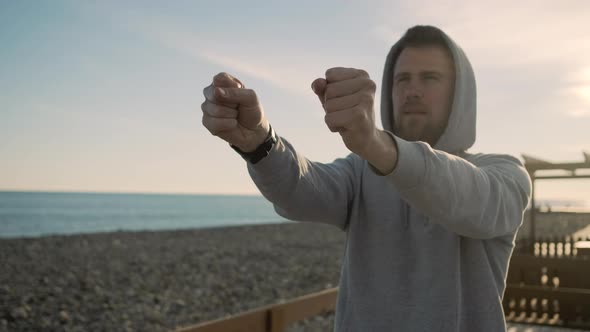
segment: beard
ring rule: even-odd
[[[398,113],[394,112],[394,134],[407,141],[421,141],[429,143],[432,148],[443,133],[447,125],[447,122],[436,124],[433,120],[429,111],[424,105],[404,105]],[[414,112],[423,112],[426,114],[406,114],[407,111]]]
[[[399,119],[395,124],[394,133],[405,140],[410,141],[419,141],[424,140],[425,133],[426,129],[426,125],[424,124],[424,120],[420,119]]]

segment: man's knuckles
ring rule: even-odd
[[[352,68],[334,67],[327,70],[325,73],[326,80],[330,83],[331,82],[336,82],[344,80],[351,79],[357,76],[358,75],[358,71],[357,70]]]
[[[359,105],[366,109],[371,108],[374,102],[374,92],[369,90],[363,90],[352,94],[339,97],[327,98],[323,106],[326,112],[341,110]]]
[[[254,90],[250,89],[240,88],[215,88],[215,98],[220,101],[226,103],[231,103],[240,104],[248,106],[254,106],[258,105],[258,99],[256,94]]]
[[[376,86],[377,88],[375,81],[367,77],[365,78],[366,84],[367,89],[368,89],[374,92],[376,91]]]
[[[368,78],[359,77],[344,81],[329,83],[326,86],[324,95],[326,100],[330,99],[358,93],[363,93],[364,91],[368,91],[374,94],[376,90],[376,83],[372,80]]]
[[[368,73],[364,70],[362,69],[358,69],[358,76],[363,77],[368,79],[370,77]]]
[[[335,67],[327,70],[325,73],[326,80],[329,82],[335,82],[354,78],[359,77],[369,78],[369,74],[365,70],[352,68]]]
[[[240,80],[225,72],[221,72],[214,76],[213,81],[213,85],[217,87],[232,87],[240,88],[244,87]]]
[[[312,82],[311,87],[313,91],[320,99],[323,103],[323,98],[324,96],[327,84],[326,80],[322,78],[317,78]]]
[[[214,83],[219,82],[225,81],[230,79],[231,77],[228,73],[224,72],[220,72],[214,76],[213,81]]]
[[[360,99],[360,95],[356,94],[352,94],[354,95],[350,95],[337,98],[333,98],[328,100],[324,103],[324,107],[327,112],[331,112],[345,109],[353,107],[359,103]]]

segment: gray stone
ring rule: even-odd
[[[23,307],[19,307],[12,309],[10,313],[10,317],[11,317],[15,320],[25,319],[29,317],[27,310]]]
[[[70,321],[71,320],[70,316],[67,311],[63,310],[59,312],[59,321],[62,323],[66,323]]]

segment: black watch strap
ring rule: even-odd
[[[272,126],[269,125],[269,131],[268,135],[264,141],[257,148],[257,149],[251,152],[242,152],[239,148],[235,146],[230,144],[230,145],[237,153],[241,155],[243,159],[253,164],[255,164],[261,160],[265,157],[269,155],[270,151],[277,141],[277,138]]]

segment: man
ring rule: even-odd
[[[206,99],[202,106],[204,126],[213,134],[229,142],[247,161],[249,173],[264,196],[273,203],[278,214],[293,220],[330,223],[348,232],[341,275],[334,331],[504,331],[506,327],[501,303],[509,260],[514,247],[514,240],[530,198],[531,184],[527,173],[518,160],[506,155],[470,154],[465,151],[475,142],[476,110],[475,78],[470,63],[461,49],[439,29],[428,26],[417,26],[410,29],[392,48],[385,63],[381,101],[382,130],[376,129],[373,111],[375,84],[363,70],[342,68],[328,69],[325,78],[316,79],[312,85],[326,113],[325,121],[329,129],[340,134],[344,143],[353,154],[329,164],[312,162],[302,156],[283,138],[278,137],[270,127],[254,92],[245,88],[239,80],[226,74],[218,74],[204,92]]]

